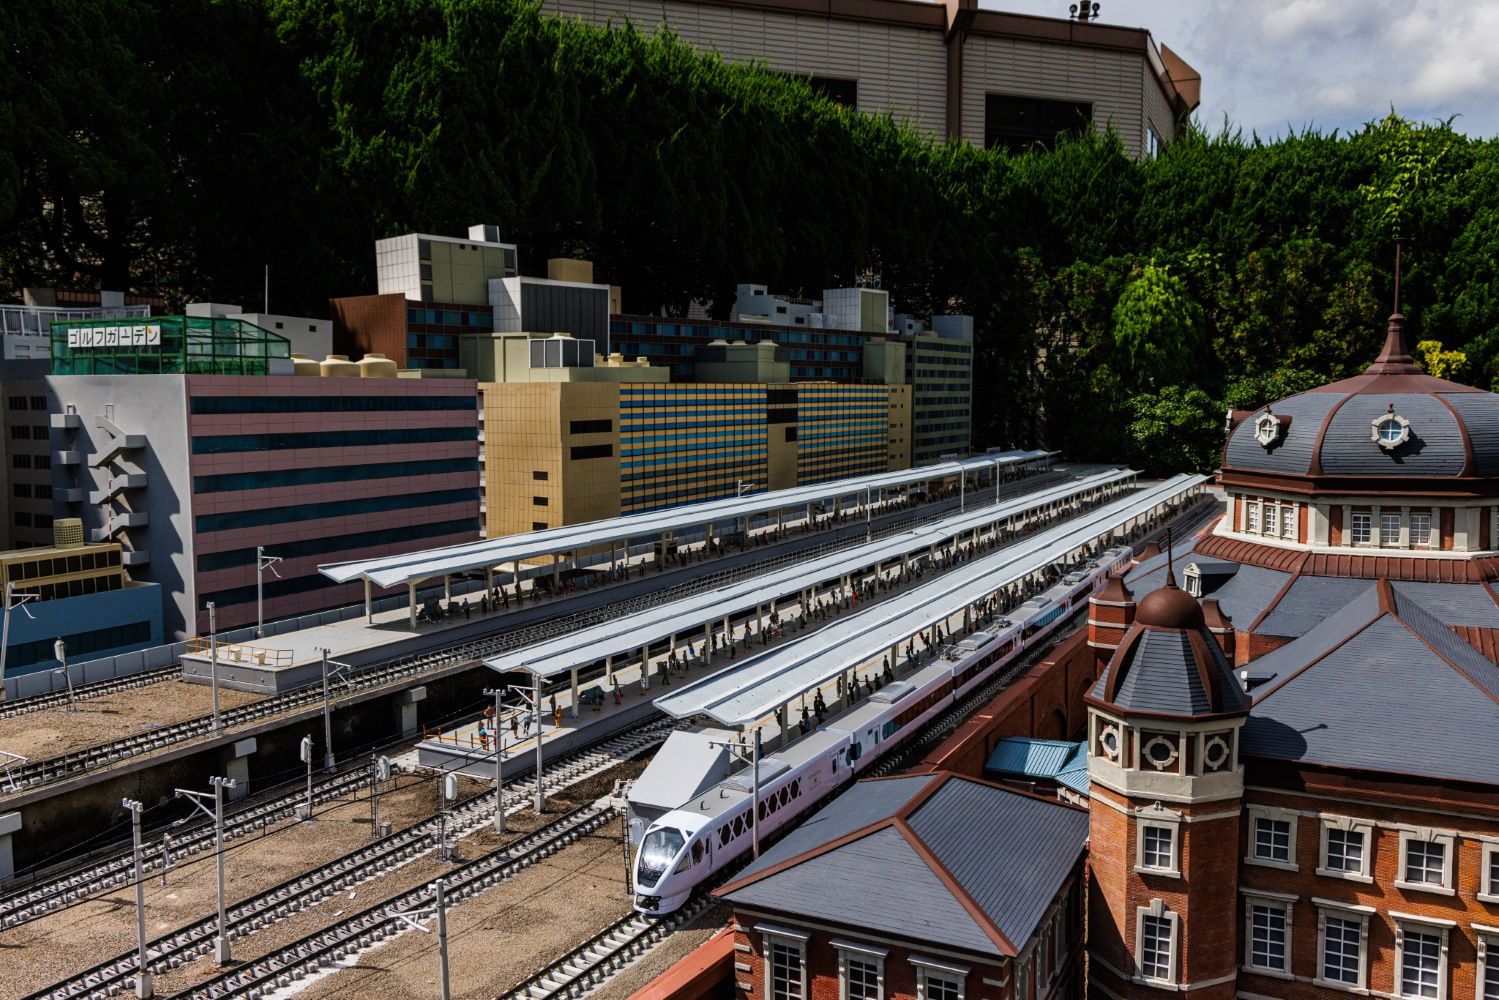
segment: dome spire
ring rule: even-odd
[[[1388,319],[1386,340],[1380,355],[1365,371],[1369,374],[1418,374],[1422,371],[1413,359],[1406,337],[1405,318],[1400,309],[1401,275],[1401,250],[1404,239],[1395,237],[1394,308]]]

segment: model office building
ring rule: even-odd
[[[772,294],[764,285],[739,285],[731,322],[623,314],[619,288],[596,280],[589,261],[550,259],[545,277],[518,275],[514,245],[502,243],[494,226],[475,225],[466,239],[412,233],[376,243],[377,294],[331,300],[335,348],[353,357],[375,350],[405,369],[433,377],[470,375],[477,379],[483,445],[480,451],[484,531],[495,536],[931,462],[970,450],[973,328],[967,316],[935,316],[929,324],[894,312],[888,291],[875,288],[831,289],[815,300]]]

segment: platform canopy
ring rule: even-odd
[[[694,529],[706,524],[762,515],[865,493],[995,469],[1011,469],[1050,459],[1057,453],[1044,451],[1011,451],[986,454],[938,464],[681,506],[664,510],[554,528],[429,550],[320,566],[320,573],[340,584],[363,579],[376,587],[387,588],[415,584],[429,579],[493,567],[542,556],[579,551],[590,551],[644,537],[660,537],[671,531]]]
[[[720,672],[655,699],[656,706],[677,719],[703,715],[725,726],[742,727],[756,722],[854,666],[874,660],[940,620],[1045,567],[1114,528],[1184,494],[1207,481],[1202,475],[1183,475],[1146,488],[964,564],[932,580],[857,613],[846,615],[796,641],[747,659],[741,666]]]
[[[639,611],[491,657],[484,662],[495,671],[525,671],[552,678],[611,656],[633,653],[672,634],[683,634],[695,626],[749,610],[780,596],[920,552],[1001,520],[1022,517],[1134,478],[1138,472],[1117,468],[960,513],[954,512],[934,522],[916,526],[882,538],[675,599]]]

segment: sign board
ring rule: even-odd
[[[112,348],[122,348],[146,346],[161,346],[161,326],[157,324],[136,324],[132,325],[121,325],[70,327],[67,332],[67,341],[69,349]]]

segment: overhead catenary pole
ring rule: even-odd
[[[440,991],[442,1000],[451,1000],[449,961],[444,891],[446,882],[440,878],[435,881],[435,902],[440,972]]]
[[[207,602],[206,606],[208,614],[209,628],[209,643],[212,696],[212,728],[215,736],[222,734],[218,678],[216,611],[215,602]]]
[[[215,956],[217,964],[224,965],[231,961],[229,939],[226,915],[225,885],[224,826],[224,788],[234,788],[238,782],[232,778],[213,776],[209,780],[214,789],[215,805],[215,845],[218,913],[215,943]]]
[[[331,725],[331,710],[328,677],[330,649],[323,646],[320,650],[321,656],[321,678],[324,728],[325,732],[325,744],[324,769],[331,772],[335,769],[335,758],[333,749]]]
[[[495,713],[492,727],[495,744],[495,814],[492,821],[495,831],[502,834],[506,832],[505,815],[503,800],[503,751],[502,719],[503,707],[502,702],[503,688],[485,689],[484,694],[493,697]]]
[[[752,802],[751,815],[753,856],[757,861],[760,856],[759,822],[758,818],[760,798],[760,777],[759,766],[761,751],[761,729],[757,726],[753,731],[752,767]]]
[[[148,962],[144,901],[141,824],[143,804],[137,800],[123,799],[122,806],[131,813],[133,841],[133,860],[136,904],[137,954],[136,997],[146,1000],[154,996],[153,981]]]
[[[279,579],[279,573],[275,568],[275,564],[281,561],[281,557],[273,556],[267,556],[264,551],[264,546],[257,546],[256,572],[257,576],[256,588],[257,622],[255,635],[257,639],[264,638],[263,592],[263,571],[269,569]],[[369,600],[369,585],[366,579],[366,604],[368,610]]]
[[[541,686],[540,673],[533,673],[533,716],[536,721],[536,748],[534,809],[537,814],[543,813],[545,806],[542,781],[543,765],[543,740]]]

